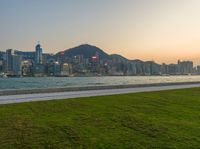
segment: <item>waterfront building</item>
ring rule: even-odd
[[[6,71],[7,73],[11,73],[13,69],[13,58],[12,60],[13,50],[12,49],[8,49],[7,51],[6,49]]]
[[[158,64],[153,61],[152,60],[151,67],[151,75],[161,75],[161,65]]]
[[[0,60],[3,60],[3,52],[0,51]]]
[[[168,70],[170,75],[177,75],[178,73],[178,65],[176,64],[169,64],[168,66]]]
[[[13,64],[12,69],[12,75],[16,76],[20,76],[21,74],[21,60],[22,62],[21,56],[16,55],[12,55],[12,62],[13,62],[12,66]]]
[[[6,58],[6,53],[1,51],[0,52],[0,72],[5,72],[5,64],[6,60],[5,62]]]
[[[189,74],[193,73],[193,62],[191,61],[182,61],[178,60],[178,73],[181,74]]]
[[[91,65],[90,68],[90,72],[93,73],[97,74],[100,73],[100,58],[97,52],[95,55],[91,56],[89,61]]]
[[[143,67],[144,65],[143,69],[144,67],[143,72],[144,70],[143,74],[146,75],[151,75],[152,73],[152,61],[146,61],[145,63],[144,61]]]
[[[162,75],[166,75],[169,74],[169,68],[167,64],[163,63],[161,66],[161,73]]]
[[[61,71],[60,75],[63,76],[69,76],[70,75],[70,71],[71,67],[70,64],[66,63],[63,63],[61,66]]]
[[[136,69],[136,75],[144,75],[144,62],[140,60],[134,60],[130,62],[135,65]]]
[[[53,75],[56,76],[60,76],[61,71],[61,67],[58,61],[56,61],[55,63],[54,61],[53,68]]]
[[[18,76],[21,75],[21,60],[22,62],[21,56],[14,54],[14,51],[12,49],[8,49],[7,51],[6,49],[6,67],[5,69],[8,75],[14,76]]]
[[[53,60],[47,63],[47,71],[46,69],[47,75],[52,76],[54,75],[54,67],[53,69],[54,65],[54,60]]]
[[[35,61],[35,56],[36,56],[35,52],[27,52],[15,50],[14,53],[16,55],[17,55],[21,56],[22,60],[28,60]]]
[[[4,64],[3,60],[0,60],[0,72],[4,72]]]
[[[199,74],[200,76],[200,66],[199,64],[196,68],[197,74]]]
[[[61,66],[59,62],[57,61],[51,60],[53,61],[50,61],[47,65],[47,71],[46,71],[49,76],[60,76],[61,72]]]
[[[22,66],[21,70],[22,68],[22,76],[32,76],[33,74],[33,64],[32,60],[23,60],[21,64]]]
[[[128,66],[128,75],[136,75],[136,63],[132,62],[130,62]]]
[[[42,64],[46,64],[53,60],[54,60],[53,54],[45,53],[43,54],[42,55]]]
[[[44,76],[45,74],[45,66],[41,64],[35,64],[33,67],[33,72],[34,76]]]
[[[0,52],[0,60],[5,60],[6,58],[6,53],[1,51]]]
[[[38,64],[42,64],[43,60],[41,59],[43,58],[42,53],[42,49],[40,44],[37,44],[35,48],[35,63]]]

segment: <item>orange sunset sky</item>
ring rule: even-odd
[[[45,52],[55,53],[59,51],[73,47],[78,45],[87,43],[99,47],[109,54],[118,53],[130,59],[153,60],[159,63],[165,62],[168,63],[175,63],[178,59],[185,60],[193,60],[195,64],[200,64],[200,0],[82,0],[15,0],[0,0],[0,50],[4,51],[9,48],[17,49],[27,51],[32,51],[39,40]]]

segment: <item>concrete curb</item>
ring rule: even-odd
[[[81,87],[77,87],[59,88],[52,88],[40,89],[36,89],[18,90],[10,90],[0,91],[0,96],[13,95],[28,94],[45,93],[52,93],[61,92],[78,91],[96,90],[117,89],[130,88],[147,87],[151,87],[166,86],[187,85],[200,84],[200,82],[174,82],[172,83],[161,83],[143,84],[136,84],[124,85],[120,85],[102,86],[95,86]]]

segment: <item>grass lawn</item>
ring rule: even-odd
[[[187,89],[141,93],[107,96],[51,101],[34,102],[5,105],[0,105],[0,149],[48,149],[93,148],[114,148],[112,149],[122,148],[178,148],[182,149],[187,148],[200,148],[200,88],[194,88],[192,89]]]

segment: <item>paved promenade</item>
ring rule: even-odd
[[[39,101],[52,100],[67,99],[81,97],[90,97],[94,96],[111,95],[129,93],[145,92],[154,91],[169,90],[174,89],[190,88],[195,87],[200,87],[200,83],[194,83],[190,84],[186,83],[187,84],[183,83],[184,84],[180,84],[166,85],[166,84],[162,86],[157,85],[153,86],[146,86],[142,87],[142,86],[137,87],[137,86],[128,88],[124,88],[104,89],[87,90],[75,91],[71,91],[47,93],[40,93],[24,94],[8,95],[4,95],[0,96],[0,104],[20,103],[21,102]]]

